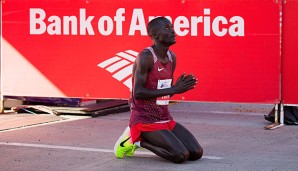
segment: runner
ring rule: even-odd
[[[149,22],[147,28],[148,34],[155,44],[146,48],[138,55],[133,68],[132,93],[130,101],[131,107],[131,114],[129,126],[125,130],[116,143],[114,147],[114,151],[117,158],[130,157],[138,147],[146,148],[161,157],[175,163],[181,163],[188,160],[197,160],[201,158],[203,154],[203,149],[193,135],[183,126],[174,120],[168,111],[169,98],[175,94],[183,93],[194,88],[197,83],[197,78],[191,74],[182,74],[173,85],[173,75],[176,65],[176,56],[173,52],[169,50],[170,46],[176,43],[176,37],[171,22],[167,19],[163,17],[158,17]]]

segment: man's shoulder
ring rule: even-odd
[[[138,57],[143,59],[148,60],[153,59],[153,56],[150,50],[146,48],[144,49],[139,53]]]
[[[168,52],[172,55],[170,56],[176,57],[176,55],[172,50],[168,50]]]
[[[142,54],[147,55],[151,55],[152,57],[152,54],[150,50],[148,49],[150,48],[146,48],[144,49],[139,53]]]

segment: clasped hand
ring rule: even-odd
[[[196,86],[198,79],[192,74],[188,74],[187,76],[184,72],[177,80],[175,85],[173,86],[175,93],[180,94],[178,93],[183,93],[190,90],[195,88],[195,84]]]

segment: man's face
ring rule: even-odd
[[[171,23],[169,20],[163,20],[160,24],[157,32],[158,40],[156,40],[163,44],[167,46],[170,46],[176,43],[176,36]]]

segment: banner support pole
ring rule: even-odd
[[[2,41],[2,0],[0,3],[0,114],[3,114],[4,112],[4,105],[3,90],[3,86],[2,71],[3,64],[2,55],[3,57],[2,52],[2,44],[3,46]]]
[[[264,128],[268,130],[271,130],[284,126],[284,110],[283,105],[282,103],[279,103],[275,104],[275,116],[274,116],[275,118],[274,123],[266,126]]]
[[[275,129],[279,127],[284,126],[284,106],[282,102],[283,102],[282,91],[282,85],[283,87],[282,80],[282,68],[280,71],[280,89],[279,91],[280,97],[279,97],[280,99],[278,103],[276,103],[275,108],[275,118],[274,123],[269,125],[265,126],[265,129],[271,129],[269,130]],[[282,67],[282,55],[283,57],[282,50],[282,37],[283,29],[282,31],[283,25],[283,4],[286,2],[283,0],[279,1],[276,1],[276,3],[279,3],[280,15],[280,56],[280,63]]]

